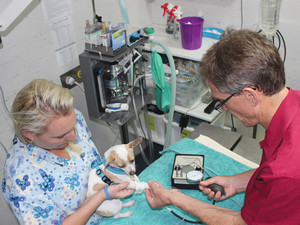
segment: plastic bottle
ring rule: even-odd
[[[108,36],[107,31],[106,23],[104,21],[102,24],[102,28],[101,35],[102,45],[106,47],[110,47],[110,44]]]
[[[91,26],[89,20],[86,20],[85,33],[85,39],[86,43],[90,43],[90,38],[91,30]]]
[[[174,5],[170,3],[166,3],[160,7],[164,9],[164,11],[163,15],[164,17],[166,13],[168,14],[167,19],[167,24],[166,29],[165,29],[167,33],[172,34],[173,34],[174,30],[174,18],[173,11],[172,11],[174,7]]]
[[[98,22],[93,24],[92,26],[89,21],[90,20],[86,20],[85,34],[86,42],[87,43],[92,44],[99,45],[101,44],[101,40],[100,36],[101,32],[102,24]]]
[[[113,33],[111,21],[108,21],[108,24],[106,32],[107,32],[107,38],[108,46],[111,47],[112,47],[112,31]]]
[[[261,0],[261,8],[260,23],[260,27],[265,35],[269,39],[276,34],[277,29],[278,31],[279,25],[279,17],[282,0]]]
[[[181,7],[177,9],[174,13],[175,17],[174,26],[174,31],[173,33],[174,39],[178,40],[180,37],[180,28],[179,21],[182,17],[182,14]]]

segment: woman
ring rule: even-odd
[[[73,97],[69,90],[46,80],[37,79],[25,86],[17,95],[13,103],[11,111],[11,117],[14,123],[16,135],[13,140],[10,152],[7,156],[2,187],[5,198],[12,208],[20,224],[96,224],[101,221],[101,217],[94,213],[97,208],[107,197],[102,189],[87,199],[85,198],[87,190],[88,174],[94,162],[101,160],[97,150],[91,138],[90,132],[81,113],[73,108]],[[132,194],[134,190],[126,189],[128,182],[123,184],[108,186],[108,193],[113,198],[123,198]]]

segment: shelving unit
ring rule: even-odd
[[[200,49],[194,50],[187,50],[182,48],[181,44],[181,40],[175,40],[172,35],[165,33],[165,26],[159,25],[152,25],[155,31],[154,36],[154,41],[158,42],[166,46],[174,57],[179,58],[190,60],[198,62],[202,59],[202,57],[206,52],[217,40],[215,39],[203,37],[202,41],[202,45]],[[225,119],[225,113],[221,113],[215,110],[210,114],[204,113],[204,109],[209,105],[201,102],[201,96],[199,96],[199,101],[195,102],[191,107],[187,108],[179,105],[175,105],[175,112],[190,116],[201,120],[207,123],[219,126],[223,126]],[[150,52],[151,50],[155,50],[159,53],[164,54],[163,50],[160,46],[156,45],[150,46],[150,43],[146,42],[142,50]],[[152,137],[154,142],[163,145],[164,143],[164,135],[157,135],[158,132],[152,132]],[[178,137],[178,132],[180,132],[180,128],[174,124],[174,130],[171,130],[176,132],[176,136]],[[135,120],[134,122],[134,126],[139,126]],[[155,105],[156,103],[154,99],[151,103]],[[130,125],[129,131],[133,132]],[[139,127],[138,131],[142,133]],[[203,95],[206,93],[204,91]]]
[[[155,29],[154,40],[163,44],[163,45],[167,46],[172,55],[176,57],[185,59],[199,62],[202,58],[202,57],[206,52],[213,44],[218,41],[215,39],[204,37],[202,39],[202,45],[200,49],[194,50],[187,50],[182,48],[181,44],[181,40],[175,40],[172,35],[165,33],[165,26],[155,24],[151,26]],[[201,100],[201,95],[199,101],[194,103],[194,105],[189,108],[187,108],[177,105],[175,107],[175,111],[184,114],[206,121],[209,123],[215,123],[220,117],[221,112],[214,111],[210,114],[203,113],[205,108],[206,108],[208,104],[202,103]],[[164,53],[160,47],[156,45],[152,46],[152,50],[155,50],[160,53]],[[144,44],[144,50],[151,51],[151,47],[149,43]],[[155,104],[155,100],[151,103]]]

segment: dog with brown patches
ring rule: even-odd
[[[116,183],[121,183],[127,181],[131,184],[126,188],[134,189],[136,193],[140,193],[144,191],[145,188],[149,188],[147,183],[139,181],[139,178],[135,175],[136,171],[135,162],[134,152],[134,148],[141,143],[142,139],[143,138],[139,138],[127,144],[116,145],[112,147],[105,152],[102,160],[92,167],[94,168],[89,172],[89,177],[87,197],[111,184]],[[109,217],[114,216],[114,218],[127,217],[131,216],[133,213],[132,211],[128,211],[124,213],[121,213],[122,208],[132,206],[135,204],[135,201],[133,200],[123,204],[120,199],[113,199],[111,200],[106,200],[97,208],[96,213],[100,215],[105,217]]]

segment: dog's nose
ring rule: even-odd
[[[135,173],[135,171],[131,170],[130,173],[130,175],[134,175]]]

